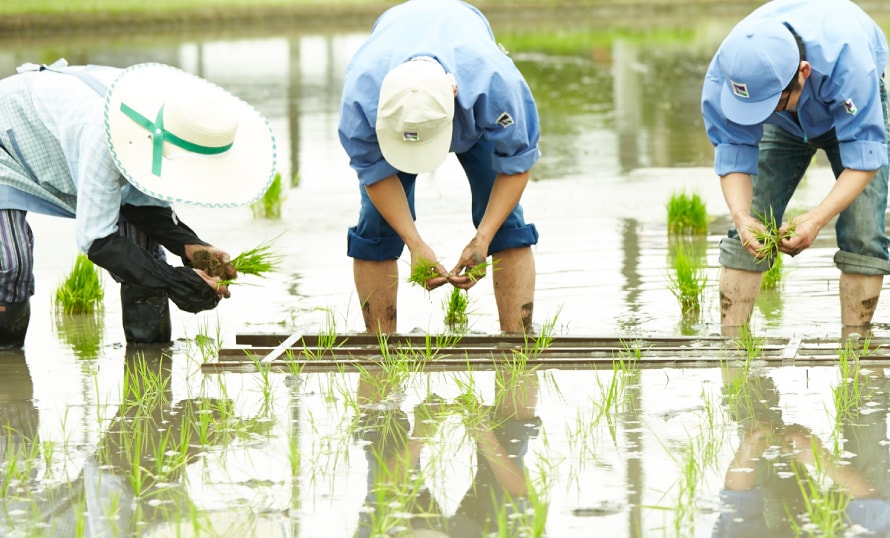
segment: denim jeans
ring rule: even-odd
[[[818,137],[805,140],[775,125],[765,124],[759,151],[759,174],[752,176],[753,190],[752,211],[754,215],[773,215],[777,224],[781,224],[788,204],[818,150],[824,150],[836,179],[844,169],[841,159],[839,146],[834,129]],[[834,257],[835,264],[842,272],[867,275],[890,275],[890,262],[888,258],[888,239],[885,233],[885,217],[888,195],[888,165],[879,169],[871,181],[849,206],[838,215],[835,226],[838,250]],[[757,272],[767,271],[774,260],[758,261],[741,245],[737,229],[733,226],[719,244],[719,264],[729,268]],[[880,88],[886,138],[890,142],[890,124],[888,120],[888,100],[886,90],[882,80]]]
[[[364,187],[361,186],[361,208],[357,225],[348,229],[347,255],[353,258],[375,261],[383,261],[399,258],[404,248],[404,242],[382,217],[370,200]],[[475,227],[479,225],[487,207],[496,175],[492,167],[493,143],[481,139],[466,152],[457,154],[458,159],[467,176],[471,191],[472,220]],[[491,241],[488,254],[500,252],[506,249],[530,246],[537,243],[538,233],[534,225],[525,223],[522,206],[518,203]],[[399,172],[398,176],[405,191],[412,217],[416,219],[414,200],[414,194],[416,175]]]

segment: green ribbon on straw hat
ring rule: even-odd
[[[160,178],[164,142],[168,142],[187,151],[204,155],[215,155],[227,151],[232,147],[233,143],[215,147],[196,144],[183,139],[165,129],[163,123],[163,115],[164,109],[163,104],[159,109],[154,123],[122,102],[120,106],[121,111],[135,122],[149,131],[153,139],[152,173]]]

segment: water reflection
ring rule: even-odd
[[[803,534],[838,535],[853,531],[856,535],[887,536],[890,531],[890,491],[887,487],[890,476],[890,453],[887,446],[887,398],[890,385],[882,372],[853,372],[853,378],[841,378],[839,386],[834,389],[836,403],[840,404],[835,410],[836,427],[830,438],[824,440],[808,427],[798,423],[786,423],[783,417],[779,393],[768,374],[726,370],[724,384],[730,415],[738,423],[739,443],[727,468],[720,497],[724,507],[714,528],[714,537],[797,536]],[[857,393],[847,392],[851,384],[855,384]]]
[[[365,372],[359,380],[358,401],[362,409],[358,419],[358,437],[363,441],[368,467],[367,491],[354,537],[391,536],[445,536],[467,538],[488,536],[492,533],[518,537],[543,536],[546,506],[534,505],[540,498],[531,489],[523,466],[530,439],[538,435],[541,420],[534,415],[537,397],[537,374],[498,372],[493,405],[483,406],[473,392],[466,392],[449,402],[432,393],[413,409],[413,427],[399,403],[398,388],[384,374]],[[475,467],[471,481],[453,513],[447,513],[426,482],[426,469],[447,461],[452,465],[462,465],[446,456],[463,439],[473,446],[471,457],[464,464]],[[426,445],[437,441],[445,443],[446,448],[437,454],[445,460],[436,461],[435,451],[428,450]],[[443,422],[456,416],[460,431],[443,427]],[[434,455],[425,462],[420,458],[424,452],[428,456]]]

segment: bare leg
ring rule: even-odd
[[[841,272],[840,280],[841,321],[844,327],[865,327],[870,324],[878,302],[883,283],[883,275],[866,275]]]
[[[530,331],[532,323],[536,274],[534,257],[530,247],[509,249],[493,254],[492,258],[493,262],[493,287],[498,310],[501,331],[508,333],[526,333]]]
[[[725,333],[748,323],[752,314],[755,301],[759,294],[761,285],[762,273],[727,268],[723,267],[721,272],[719,292],[720,292],[721,323]]]
[[[397,309],[398,273],[397,260],[377,261],[354,259],[353,265],[355,286],[361,306],[365,326],[367,333],[395,333],[397,325]]]

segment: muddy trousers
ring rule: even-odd
[[[27,212],[19,210],[0,209],[0,347],[23,347],[30,318],[29,300],[34,293],[34,264],[33,251],[34,241],[32,231],[26,220]],[[143,287],[136,284],[125,283],[112,274],[113,278],[121,284],[121,297],[122,319],[125,336],[128,343],[166,343],[170,341],[171,330],[169,300],[164,290]],[[164,251],[160,246],[121,218],[119,225],[119,234],[129,238],[161,260],[165,259]]]

